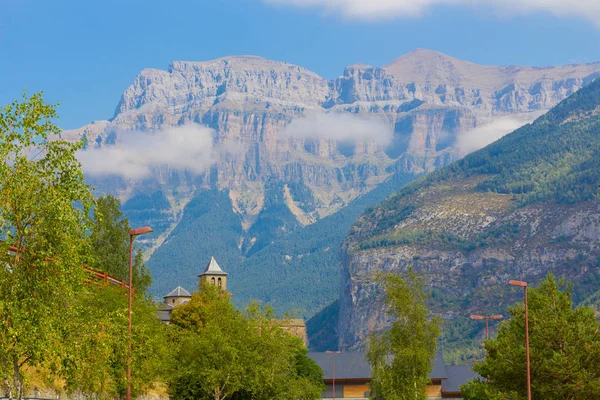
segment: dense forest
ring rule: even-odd
[[[227,192],[214,189],[198,192],[183,210],[185,216],[166,241],[154,254],[148,263],[154,279],[152,293],[159,298],[180,284],[192,291],[197,283],[197,275],[203,271],[211,256],[215,257],[222,268],[229,273],[228,288],[234,296],[233,300],[239,304],[244,304],[254,299],[273,305],[278,313],[293,312],[300,317],[310,317],[339,297],[338,249],[353,222],[370,206],[382,200],[415,177],[408,174],[394,174],[385,182],[372,191],[360,196],[343,209],[308,226],[302,226],[284,203],[283,193],[285,182],[267,182],[269,202],[248,231],[244,232],[240,218],[233,210],[233,206]],[[315,200],[308,188],[300,183],[287,183],[293,198],[302,206],[310,207]],[[161,200],[159,194],[139,199],[133,199],[124,205],[124,210],[132,202]],[[151,217],[160,218],[161,201],[156,201],[154,208],[149,211],[156,213]],[[136,221],[134,215],[129,218]]]

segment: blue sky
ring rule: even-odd
[[[21,95],[25,87],[31,92],[44,90],[47,101],[61,102],[59,125],[66,129],[76,128],[92,121],[111,117],[122,93],[141,69],[150,67],[165,69],[172,60],[207,60],[229,55],[252,54],[304,66],[327,78],[333,78],[341,74],[345,66],[358,62],[380,66],[417,47],[434,49],[456,57],[483,64],[552,65],[600,61],[600,0],[479,0],[477,8],[467,6],[468,0],[422,0],[430,6],[415,10],[405,8],[415,0],[104,0],[69,1],[0,0],[0,106]],[[589,4],[586,9],[569,6]]]

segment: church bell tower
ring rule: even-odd
[[[216,286],[225,291],[227,287],[227,273],[222,270],[219,266],[213,256],[204,270],[204,272],[199,275],[199,279]]]

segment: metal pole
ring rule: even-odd
[[[336,353],[332,352],[332,380],[333,396],[333,400],[335,400],[335,361],[334,363],[335,354]]]
[[[489,330],[488,325],[489,317],[487,317],[485,318],[486,326],[486,340],[490,339],[489,338]]]
[[[531,385],[530,364],[530,352],[529,345],[528,322],[528,313],[527,290],[527,286],[525,286],[524,289],[525,316],[526,351],[527,375],[527,382],[528,400],[531,400]]]
[[[131,370],[130,366],[131,362],[131,347],[132,325],[132,292],[133,270],[133,263],[132,256],[134,235],[130,235],[129,258],[129,276],[128,307],[128,341],[127,364],[127,383],[126,400],[131,400]]]

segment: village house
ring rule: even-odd
[[[370,392],[369,383],[371,379],[371,367],[363,352],[343,352],[334,354],[323,352],[311,352],[307,355],[316,362],[324,371],[324,382],[327,388],[322,394],[321,399],[347,399],[364,400],[368,399]],[[433,369],[430,375],[430,383],[426,387],[427,399],[431,400],[448,399],[462,399],[460,387],[477,375],[467,366],[446,366],[442,355],[439,351],[435,356]],[[333,391],[334,377],[335,379],[335,398]]]
[[[370,365],[362,352],[345,352],[337,353],[333,358],[336,364],[332,365],[332,354],[324,352],[311,352],[307,355],[316,362],[324,371],[324,382],[327,388],[322,394],[322,399],[333,399],[333,382],[335,377],[335,399],[368,399],[370,390],[371,372]],[[446,399],[462,399],[460,386],[473,378],[476,374],[467,366],[451,366],[445,365],[442,354],[438,352],[434,361],[434,367],[430,375],[430,383],[427,387],[427,398],[431,400]],[[192,298],[191,293],[179,286],[164,297],[158,314],[162,322],[168,324],[174,308],[187,302]],[[215,258],[211,257],[203,272],[198,275],[199,279],[219,287],[223,292],[227,290],[227,273],[222,270]],[[303,340],[307,347],[309,346],[305,322],[300,318],[281,321],[282,328]]]
[[[163,323],[169,324],[172,311],[176,307],[189,301],[192,297],[190,293],[179,285],[178,287],[163,297],[163,301],[157,314]],[[199,280],[217,286],[225,292],[227,289],[227,279],[228,273],[224,272],[216,261],[214,257],[211,257],[203,272],[198,275]],[[290,333],[302,339],[308,348],[308,339],[306,327],[304,320],[300,319],[279,320],[281,327]]]
[[[163,323],[169,324],[170,322],[171,314],[174,308],[189,301],[192,297],[190,293],[179,285],[178,287],[163,297],[163,301],[157,314]],[[198,275],[199,280],[203,280],[216,286],[225,291],[227,288],[227,273],[222,270],[216,261],[214,257],[212,257],[202,273]]]

